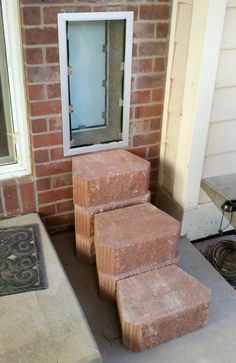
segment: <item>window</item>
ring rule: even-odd
[[[58,21],[62,103],[63,132],[64,154],[70,155],[119,147],[128,147],[129,113],[131,68],[133,12],[108,12],[106,13],[84,13],[58,14]]]
[[[19,15],[19,6],[17,1],[11,0],[0,0],[0,179],[23,175],[30,173],[30,164],[26,105],[24,86],[21,40],[21,33]]]

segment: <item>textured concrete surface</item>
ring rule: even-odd
[[[122,331],[122,342],[125,347],[133,351],[140,351],[160,344],[164,342],[186,334],[203,327],[207,321],[211,291],[194,278],[175,265],[170,265],[122,280],[117,283],[117,303]]]
[[[94,238],[93,236],[89,237],[87,237],[78,233],[76,233],[76,253],[77,257],[81,262],[90,264],[94,264],[95,262],[95,253]]]
[[[77,204],[75,206],[75,224],[76,232],[87,237],[94,236],[94,215],[104,212],[122,208],[143,203],[146,203],[150,201],[150,192],[143,195],[126,199],[121,201],[114,201],[101,205],[88,207],[84,207]]]
[[[114,305],[100,299],[98,291],[97,276],[95,266],[86,265],[79,263],[75,256],[75,249],[74,232],[53,236],[54,244],[62,261],[64,267],[87,318],[89,324],[102,354],[104,363],[236,363],[236,351],[235,347],[236,335],[236,294],[232,287],[224,280],[195,248],[184,238],[180,240],[180,246],[179,250],[181,257],[180,265],[185,271],[189,273],[212,290],[212,300],[209,312],[208,324],[202,329],[162,344],[158,347],[152,348],[140,353],[134,353],[127,350],[121,346],[119,323],[117,312]]]
[[[48,286],[47,290],[41,290],[0,297],[0,363],[87,363],[85,362],[97,363],[101,362],[101,357],[82,310],[47,234],[39,218],[36,214],[30,214],[24,216],[0,221],[0,227],[38,223],[40,227],[43,251],[45,261]]]
[[[81,206],[92,206],[104,204],[113,201],[119,201],[147,193],[148,191],[150,172],[150,163],[147,161],[125,150],[109,150],[111,151],[100,152],[72,157],[73,191],[73,196],[74,204],[78,204]]]
[[[76,241],[76,245],[77,255],[78,259],[86,263],[92,264],[95,263],[95,256],[94,233],[94,217],[95,215],[103,212],[121,208],[141,203],[150,202],[150,192],[145,194],[137,197],[129,198],[123,201],[111,202],[101,205],[97,206],[85,207],[79,206],[77,203],[75,206],[75,219]]]
[[[116,275],[123,273],[131,272],[139,268],[148,267],[153,268],[164,260],[176,257],[177,245],[179,238],[179,231],[180,223],[154,206],[148,203],[137,205],[113,211],[103,213],[95,216],[95,244],[97,268],[99,272]]]
[[[151,267],[150,264],[147,268],[147,266],[141,267],[131,272],[115,275],[111,275],[103,273],[98,272],[98,276],[99,292],[101,297],[109,301],[114,302],[115,302],[116,296],[116,292],[117,282],[121,280],[125,279],[131,276],[146,272],[152,270],[152,265]],[[176,258],[172,259],[163,260],[162,262],[157,265],[156,263],[154,268],[153,269],[154,269],[173,264],[178,264],[180,259],[179,255]]]

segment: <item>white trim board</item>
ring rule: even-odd
[[[176,168],[173,197],[185,210],[196,208],[198,203],[200,183],[202,174],[209,123],[211,112],[215,81],[219,56],[220,45],[223,29],[226,0],[220,0],[216,2],[213,0],[195,0],[193,6],[192,24],[191,31],[187,68],[183,108],[183,114],[181,122],[178,148],[176,162]]]
[[[182,112],[178,140],[176,156],[176,161],[174,167],[174,179],[172,197],[174,202],[183,209],[183,219],[182,234],[192,234],[197,238],[201,238],[200,234],[207,235],[209,228],[207,227],[205,232],[197,227],[199,235],[195,236],[195,225],[202,224],[197,220],[202,216],[193,210],[199,211],[199,200],[200,184],[202,175],[208,131],[211,112],[217,69],[227,1],[225,0],[194,0],[193,5],[192,18],[187,62],[186,67],[186,77],[184,87],[184,93],[182,105]],[[163,121],[164,125],[161,143],[161,165],[159,182],[159,186],[165,188],[163,184],[164,157],[166,145],[166,127],[169,96],[170,75],[173,59],[174,36],[176,17],[176,9],[179,1],[175,0],[173,6],[173,20],[170,44],[169,59],[165,98],[164,115]],[[220,214],[217,211],[216,215],[221,218]]]

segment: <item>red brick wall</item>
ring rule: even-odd
[[[85,1],[71,0],[20,0],[21,7],[23,42],[25,61],[26,85],[27,90],[32,150],[33,172],[35,176],[35,198],[29,193],[30,200],[34,199],[34,205],[27,202],[28,196],[21,197],[19,186],[21,180],[12,182],[12,188],[18,192],[6,193],[4,185],[0,195],[5,196],[4,203],[4,216],[6,216],[8,207],[14,215],[14,204],[16,213],[24,213],[24,208],[20,201],[24,199],[28,209],[28,204],[40,213],[48,227],[73,223],[72,187],[71,180],[71,159],[63,157],[60,94],[57,25],[57,12],[120,11],[134,11],[133,63],[130,126],[130,149],[136,154],[151,161],[151,181],[150,188],[155,199],[160,134],[167,53],[170,16],[170,1],[166,0],[147,1],[103,0],[89,0]]]

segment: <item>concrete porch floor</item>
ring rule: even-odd
[[[236,295],[233,289],[215,270],[205,259],[191,243],[184,238],[181,239],[179,250],[181,257],[180,266],[185,270],[207,286],[212,289],[212,301],[207,326],[200,330],[140,353],[133,353],[125,349],[121,346],[119,325],[118,318],[115,306],[100,299],[98,293],[96,271],[95,266],[89,266],[78,262],[75,257],[75,249],[74,234],[72,231],[51,236],[54,245],[61,261],[87,318],[90,327],[101,352],[104,363],[158,363],[236,363],[236,351],[235,347],[236,333]]]

